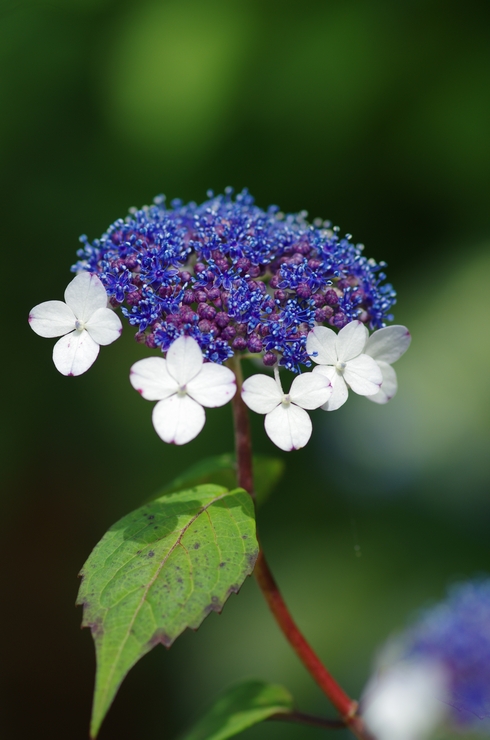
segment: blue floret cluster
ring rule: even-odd
[[[391,312],[396,295],[383,272],[384,265],[362,255],[363,245],[354,245],[348,236],[343,238],[325,222],[312,225],[306,221],[306,214],[283,215],[275,205],[265,211],[257,207],[247,190],[234,196],[231,187],[222,195],[208,194],[208,199],[201,205],[174,200],[168,207],[163,196],[156,198],[153,205],[132,210],[126,218],[117,220],[99,239],[91,242],[84,236],[73,271],[85,270],[97,274],[104,285],[114,307],[122,306],[122,312],[137,330],[136,339],[165,352],[177,337],[184,334],[194,337],[208,360],[221,364],[236,353],[260,353],[266,366],[278,364],[294,372],[311,364],[306,351],[306,335],[317,324],[326,324],[338,330],[354,319],[359,319],[372,330],[380,328],[393,318]]]
[[[475,725],[475,729],[483,729],[477,719],[490,718],[490,579],[462,584],[454,588],[445,602],[426,612],[408,636],[409,656],[419,658],[434,660],[443,666],[449,683],[449,703],[453,708],[453,718],[457,724]],[[488,731],[489,727],[486,723],[484,728]]]

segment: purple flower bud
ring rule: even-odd
[[[223,312],[218,312],[215,318],[215,321],[218,327],[222,329],[226,327],[230,322],[230,318],[227,314]]]
[[[251,265],[250,260],[246,258],[240,258],[239,260],[238,258],[236,265],[237,271],[241,271],[243,273],[248,273],[249,270]]]
[[[267,366],[272,366],[276,364],[277,360],[277,356],[272,352],[266,352],[263,357],[263,364]]]
[[[297,286],[296,292],[297,294],[300,298],[308,298],[311,294],[311,290],[309,286],[305,283],[302,283]]]
[[[207,319],[212,321],[216,315],[216,309],[208,304],[206,303],[200,303],[198,306],[198,313],[201,319]]]
[[[199,330],[203,332],[204,333],[210,333],[213,327],[213,326],[212,322],[206,319],[201,319],[198,323]]]
[[[345,326],[348,322],[348,320],[344,313],[340,312],[340,311],[330,318],[329,322],[331,326],[338,328],[339,330]]]
[[[247,343],[246,341],[243,337],[239,336],[234,339],[232,344],[232,348],[239,351],[244,350],[247,348]]]
[[[328,305],[332,306],[336,306],[338,303],[338,296],[335,290],[331,289],[330,289],[326,291],[325,296],[325,301]]]
[[[228,326],[221,330],[221,338],[228,341],[233,339],[236,335],[236,329],[232,326]]]
[[[261,352],[263,346],[262,341],[260,337],[256,335],[252,335],[249,339],[247,343],[248,350],[252,353],[256,353]]]

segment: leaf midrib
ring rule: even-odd
[[[114,673],[122,652],[129,638],[133,626],[146,599],[148,592],[158,577],[162,569],[166,563],[169,557],[176,547],[181,544],[181,540],[185,533],[201,514],[207,511],[207,509],[218,501],[231,494],[227,491],[218,496],[202,507],[181,531],[176,541],[169,550],[161,562],[153,577],[144,590],[139,604],[136,609],[129,625],[125,636],[122,641],[112,665],[106,684],[107,688],[103,691],[102,695],[104,702],[108,691],[108,687],[111,686]],[[214,532],[214,527],[211,521],[211,526]]]

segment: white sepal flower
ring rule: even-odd
[[[323,375],[329,379],[333,388],[331,396],[321,408],[328,411],[336,410],[345,403],[348,397],[348,386],[357,394],[368,396],[375,395],[379,390],[383,380],[382,372],[375,360],[363,352],[368,338],[368,331],[364,324],[356,320],[349,323],[336,334],[333,330],[323,326],[317,326],[308,334],[306,349],[312,360],[318,364],[313,373]]]
[[[168,351],[165,359],[160,357],[151,357],[136,362],[132,367],[130,373],[130,383],[145,399],[158,402],[153,410],[152,419],[155,430],[164,442],[180,445],[187,443],[196,437],[203,428],[205,421],[205,413],[203,407],[218,407],[227,403],[234,395],[236,391],[235,375],[230,369],[215,363],[204,363],[201,350],[196,340],[188,336],[182,336],[173,342]]]
[[[287,451],[304,447],[309,440],[312,432],[312,424],[310,418],[305,409],[311,410],[319,407],[326,402],[332,391],[331,385],[327,378],[311,373],[306,373],[298,376],[294,379],[288,394],[284,393],[281,385],[277,368],[275,368],[275,379],[265,375],[254,375],[245,380],[242,387],[242,397],[247,406],[254,411],[265,415],[265,430],[270,439],[281,449]]]
[[[446,708],[445,703],[441,700],[445,693],[446,685],[446,674],[439,664],[427,661],[413,661],[396,665],[389,668],[379,676],[373,677],[366,688],[362,702],[362,714],[367,727],[378,740],[423,740],[429,738],[443,719]]]
[[[382,384],[378,392],[374,395],[368,396],[369,400],[382,404],[387,403],[396,394],[397,388],[397,379],[395,370],[390,365],[398,360],[405,352],[408,348],[411,341],[411,337],[410,333],[406,327],[399,325],[386,327],[376,331],[370,336],[365,347],[364,352],[376,361],[382,373],[383,379]]]
[[[108,300],[107,292],[98,277],[83,271],[71,281],[64,292],[65,302],[53,300],[39,304],[32,309],[29,316],[30,327],[39,335],[45,337],[62,337],[53,347],[53,361],[59,372],[67,376],[77,376],[88,370],[98,356],[100,345],[109,345],[121,335],[122,327],[119,317],[107,306]]]

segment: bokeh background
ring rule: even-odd
[[[366,253],[389,264],[388,273],[400,296],[395,321],[411,327],[413,346],[397,366],[401,390],[386,408],[355,396],[336,414],[313,413],[314,434],[308,448],[287,456],[287,476],[259,514],[262,539],[284,593],[307,636],[345,687],[357,696],[368,678],[376,648],[421,608],[441,598],[448,584],[489,571],[489,368],[490,5],[472,0],[304,0],[297,2],[245,0],[2,0],[0,7],[0,140],[4,309],[1,465],[4,479],[2,505],[2,641],[1,732],[6,740],[87,738],[94,668],[90,632],[78,630],[82,611],[74,608],[78,570],[106,529],[195,460],[232,449],[230,408],[209,411],[205,433],[184,448],[168,448],[158,439],[150,423],[151,408],[129,387],[128,366],[145,353],[127,328],[121,340],[105,350],[89,373],[76,379],[59,376],[51,362],[52,342],[32,334],[26,321],[29,309],[41,301],[62,297],[82,232],[96,238],[112,221],[159,194],[202,201],[208,188],[249,187],[261,207],[275,202],[285,211],[307,210],[311,217],[328,218],[366,245]],[[252,578],[219,615],[212,614],[197,633],[186,632],[168,652],[160,646],[132,670],[103,726],[99,739],[173,740],[231,680],[256,677],[286,684],[304,711],[334,714],[276,629]],[[269,724],[245,732],[243,740],[307,740],[328,734],[314,728]],[[275,454],[258,417],[253,419],[256,451]]]

